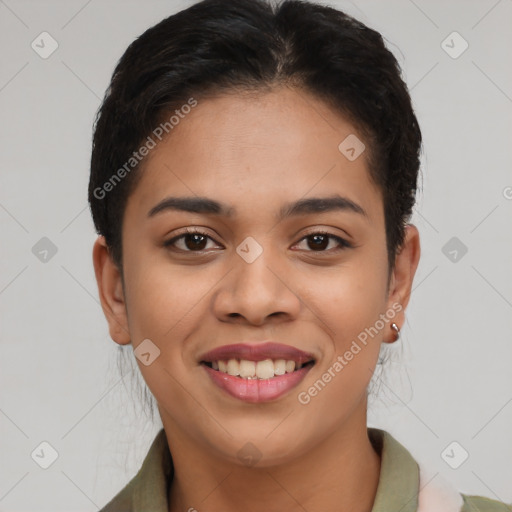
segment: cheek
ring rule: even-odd
[[[134,350],[144,340],[149,339],[159,349],[158,356],[147,366],[137,359],[137,363],[144,380],[159,404],[167,410],[182,409],[190,398],[180,384],[189,380],[190,376],[185,364],[183,351],[187,338],[200,321],[199,315],[204,314],[204,304],[201,300],[216,281],[205,275],[203,279],[195,279],[189,274],[193,271],[171,265],[164,257],[147,254],[133,249],[125,265],[126,289],[126,300],[129,328]]]
[[[346,265],[342,265],[326,274],[313,277],[304,277],[302,287],[308,291],[309,300],[314,301],[323,318],[329,327],[334,331],[334,335],[341,340],[345,340],[353,336],[357,336],[358,332],[375,323],[386,306],[386,297],[387,269],[378,258],[369,257],[362,253],[348,261]]]
[[[386,307],[386,287],[387,271],[385,254],[382,250],[382,258],[375,258],[372,254],[378,253],[379,247],[375,247],[373,252],[369,249],[361,253],[333,272],[318,279],[310,279],[304,278],[303,285],[308,291],[309,296],[308,300],[315,305],[327,333],[332,338],[332,344],[319,371],[329,371],[337,376],[332,388],[343,389],[363,390],[370,379],[380,352],[381,341],[389,324],[379,320]],[[338,361],[338,356],[342,357],[343,361]],[[334,367],[336,360],[340,363]]]
[[[125,266],[126,290],[126,303],[131,332],[133,330],[142,335],[148,337],[149,333],[158,337],[162,337],[180,321],[184,318],[192,307],[199,302],[207,289],[208,279],[199,281],[192,276],[190,269],[173,265],[160,253],[160,249],[150,251],[139,248],[134,248],[126,251],[127,256]]]
[[[322,415],[324,410],[335,408],[328,423],[332,426],[355,410],[365,397],[379,356],[382,337],[385,331],[381,329],[376,333],[371,328],[375,326],[386,307],[385,296],[385,282],[379,274],[372,273],[367,267],[359,272],[356,268],[346,268],[339,272],[337,277],[315,281],[315,287],[309,289],[310,300],[314,300],[312,294],[317,294],[316,307],[320,313],[325,332],[331,337],[332,343],[316,371],[315,379],[309,383],[307,388],[301,388],[301,404],[308,403],[309,410]]]

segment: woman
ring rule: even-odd
[[[404,447],[383,430],[367,428],[367,389],[383,345],[398,340],[420,255],[419,231],[409,222],[416,193],[421,134],[398,64],[379,34],[338,10],[306,2],[286,1],[277,6],[254,0],[205,0],[158,23],[130,45],[117,66],[95,125],[89,197],[98,236],[93,252],[96,277],[112,340],[121,345],[132,344],[142,376],[156,399],[163,426],[137,475],[102,511],[121,511],[351,510],[356,512],[510,510],[506,505],[483,497],[467,497],[425,474]]]

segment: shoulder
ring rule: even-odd
[[[137,491],[137,489],[143,479],[141,471],[140,469],[135,476],[102,508],[98,512],[136,512],[137,507],[135,503]]]
[[[369,428],[368,433],[374,447],[381,457],[381,470],[375,502],[372,512],[388,512],[392,510],[400,510],[406,512],[512,512],[512,505],[486,497],[464,494],[455,487],[433,468],[415,460],[409,451],[388,432],[380,429]],[[410,496],[417,496],[411,500]]]
[[[128,485],[123,488],[121,492],[120,492],[105,505],[99,512],[133,512],[133,490],[134,484],[133,479]]]
[[[480,496],[471,496],[462,494],[463,502],[463,506],[460,512],[512,512],[512,504],[508,504],[488,498]]]
[[[173,468],[172,459],[163,427],[155,437],[139,470],[136,474],[114,498],[105,505],[99,512],[152,512],[168,511],[167,494],[167,488],[173,477]]]

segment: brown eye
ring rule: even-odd
[[[329,238],[327,235],[317,234],[315,235],[311,235],[307,237],[307,238],[310,243],[307,247],[312,248],[315,250],[325,250],[329,244]]]
[[[206,247],[207,237],[200,234],[188,234],[183,236],[184,244],[188,249],[193,250],[202,250]]]
[[[331,252],[331,250],[327,251],[326,250],[331,242],[331,241],[335,242],[334,250],[333,252],[347,248],[352,247],[351,244],[344,239],[338,236],[325,232],[315,232],[304,237],[299,243],[303,241],[307,241],[307,247],[313,252]]]
[[[186,252],[199,252],[206,249],[209,240],[214,240],[209,235],[203,232],[192,230],[187,230],[187,231],[163,243],[164,246]]]

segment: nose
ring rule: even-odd
[[[301,307],[301,302],[294,289],[289,272],[282,272],[269,251],[265,250],[255,261],[249,263],[235,253],[232,270],[220,283],[219,288],[213,295],[213,310],[219,321],[245,323],[260,326],[272,319],[283,321],[289,321],[299,315]]]

